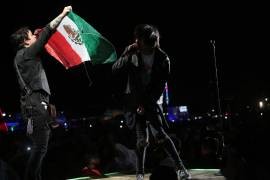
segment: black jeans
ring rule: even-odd
[[[156,108],[152,108],[145,111],[146,112],[142,115],[136,115],[136,124],[137,146],[136,150],[137,158],[137,174],[144,174],[144,166],[146,151],[149,141],[149,128],[151,128],[153,133],[154,130],[153,136],[155,137],[155,141],[159,144],[174,161],[177,169],[181,169],[184,168],[183,164],[181,160],[173,142],[171,139],[164,130],[162,126],[161,118]]]
[[[41,103],[43,101],[48,100],[48,97],[44,96],[44,94],[37,92],[33,92],[26,100],[24,96],[21,99],[21,105],[23,117],[28,117],[32,119],[33,121],[33,132],[30,136],[30,137],[33,142],[30,156],[28,160],[25,172],[25,180],[41,180],[41,169],[43,160],[47,151],[48,144],[50,135],[50,129],[48,123],[48,119],[51,118],[48,112],[45,108]],[[27,109],[30,105],[31,107],[31,111],[27,110]]]

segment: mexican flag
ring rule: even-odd
[[[86,61],[90,61],[94,64],[102,64],[109,63],[115,61],[117,57],[116,52],[114,47],[111,43],[89,24],[84,20],[73,12],[70,12],[61,22],[57,28],[56,31],[49,40],[45,47],[48,53],[58,60],[62,64],[68,69],[69,68],[80,64]]]

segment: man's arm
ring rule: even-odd
[[[59,15],[53,20],[49,23],[50,28],[54,30],[54,29],[58,28],[57,27],[65,16],[72,10],[72,7],[70,6],[66,6],[61,14]]]
[[[31,46],[27,48],[26,52],[28,56],[33,57],[40,53],[44,46],[47,42],[51,36],[53,31],[54,30],[55,30],[62,20],[72,9],[72,7],[70,6],[66,6],[60,15],[59,15],[47,25],[39,35],[39,36],[36,41],[36,42],[31,45]]]
[[[112,72],[114,73],[118,73],[122,71],[130,62],[131,61],[131,57],[130,56],[137,51],[137,44],[135,43],[133,44],[132,44],[127,47],[126,48],[118,60],[113,64],[112,68]]]
[[[112,66],[112,73],[115,74],[119,73],[120,72],[124,69],[125,69],[126,66],[128,62],[129,56],[127,55],[125,55],[126,49],[123,54],[119,57],[119,59],[115,62],[114,63]]]

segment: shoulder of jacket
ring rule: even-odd
[[[24,55],[25,51],[25,48],[18,50],[15,56],[15,60],[17,61],[22,59]]]
[[[157,52],[158,56],[160,56],[162,60],[166,61],[170,61],[170,60],[166,52],[159,48],[157,48]]]

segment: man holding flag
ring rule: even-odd
[[[113,44],[109,41],[103,36],[93,27],[83,19],[72,11],[61,21],[54,34],[50,38],[45,46],[46,51],[63,65],[67,69],[82,64],[87,61],[89,61],[93,64],[105,64],[113,62],[117,59],[117,55]],[[36,29],[35,34],[39,35],[38,34],[44,30],[42,29]],[[85,68],[88,79],[91,85],[92,83],[87,71],[87,68]]]
[[[11,35],[11,40],[14,45],[15,50],[17,51],[14,60],[14,64],[18,79],[21,91],[21,96],[20,100],[21,104],[22,116],[28,121],[27,128],[27,132],[30,136],[33,142],[30,158],[29,158],[25,172],[25,180],[41,180],[41,169],[43,160],[46,153],[50,134],[50,129],[48,124],[52,119],[47,110],[49,102],[50,90],[45,72],[41,61],[40,54],[45,45],[65,16],[72,10],[72,6],[66,6],[60,15],[59,15],[47,25],[39,35],[39,37],[32,33],[30,29],[26,27],[21,28]]]

